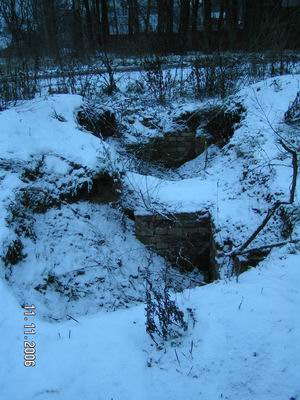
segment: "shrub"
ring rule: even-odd
[[[299,91],[296,96],[296,97],[292,103],[290,105],[284,116],[285,122],[291,124],[299,124],[300,122],[300,91]]]
[[[192,63],[192,72],[191,76],[194,88],[196,98],[211,97],[217,96],[223,98],[232,93],[237,89],[238,78],[242,73],[240,65],[233,59],[226,58],[220,55],[215,55],[206,57],[196,58]]]
[[[175,339],[179,337],[188,329],[188,325],[184,318],[184,313],[170,297],[169,287],[165,279],[162,288],[155,288],[148,277],[146,280],[147,285],[146,290],[146,331],[154,342],[159,345],[158,341],[166,341],[169,339]]]
[[[34,73],[32,73],[27,65],[23,63],[21,66],[17,66],[14,70],[8,70],[6,74],[0,73],[0,112],[8,108],[12,105],[15,105],[18,100],[23,100],[32,99],[40,90],[39,84],[37,79]]]
[[[229,140],[232,136],[235,130],[237,123],[238,125],[241,121],[245,112],[244,107],[240,103],[236,103],[233,107],[229,108],[225,106],[217,106],[204,109],[198,112],[199,121],[201,121],[199,127],[203,129],[207,133],[211,136],[213,143],[219,146],[224,146]]]
[[[171,97],[172,91],[176,85],[176,76],[172,76],[172,72],[169,70],[163,71],[163,61],[160,57],[156,57],[153,59],[145,59],[142,65],[144,71],[145,69],[144,79],[147,87],[158,103],[162,104],[166,103],[167,99]]]
[[[77,116],[77,120],[80,126],[91,132],[96,136],[101,137],[108,137],[112,136],[117,133],[117,121],[115,115],[109,108],[97,107],[91,103],[87,103],[79,110]]]
[[[6,251],[2,258],[4,262],[5,266],[9,266],[14,265],[21,261],[26,257],[23,253],[23,245],[20,239],[15,239],[15,240],[11,242],[6,250]]]

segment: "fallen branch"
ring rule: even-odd
[[[244,244],[234,251],[233,250],[232,255],[241,254],[249,245],[257,236],[263,229],[267,224],[279,207],[283,204],[290,204],[287,202],[282,202],[278,201],[269,209],[266,216],[262,222],[249,238],[244,242]]]
[[[270,123],[272,129],[279,138],[279,143],[283,148],[286,151],[292,156],[292,163],[293,171],[292,184],[291,182],[289,201],[279,201],[275,202],[273,206],[268,210],[267,214],[261,223],[248,239],[237,249],[232,251],[228,256],[232,258],[233,268],[235,272],[238,280],[239,275],[241,271],[241,262],[239,256],[251,253],[252,252],[270,249],[292,243],[296,243],[300,242],[300,239],[293,240],[274,243],[246,250],[246,249],[255,239],[268,223],[278,209],[282,205],[289,205],[294,203],[296,190],[298,170],[298,155],[296,150],[292,149],[278,133],[274,129]]]
[[[231,257],[240,254],[245,254],[244,250],[248,247],[250,243],[254,240],[267,224],[281,205],[293,204],[295,200],[295,196],[297,180],[298,168],[298,163],[297,152],[287,145],[281,138],[279,142],[284,149],[290,154],[292,155],[292,159],[293,175],[292,182],[290,190],[290,194],[289,201],[284,202],[282,201],[277,201],[268,211],[266,216],[262,222],[249,238],[245,241],[243,245],[236,250],[231,253]]]
[[[239,255],[243,255],[248,254],[252,252],[270,249],[273,248],[280,247],[288,244],[292,244],[299,243],[300,241],[300,239],[292,239],[294,240],[285,241],[269,244],[268,244],[261,246],[248,249],[234,254]]]

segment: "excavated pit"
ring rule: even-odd
[[[137,157],[145,161],[160,165],[167,168],[176,168],[189,161],[195,158],[206,150],[209,145],[214,144],[221,147],[228,143],[234,132],[235,128],[240,122],[245,111],[242,106],[239,104],[228,110],[225,106],[214,106],[194,112],[186,112],[181,115],[176,117],[173,122],[174,129],[163,134],[163,136],[151,138],[145,143],[136,143],[127,145],[127,150],[132,153]]]
[[[182,271],[190,271],[196,268],[203,274],[205,282],[211,282],[218,278],[217,265],[215,259],[215,245],[213,235],[213,228],[211,218],[209,212],[202,212],[184,213],[185,212],[167,215],[136,215],[135,219],[136,237],[143,243],[168,260],[171,264],[176,266]]]

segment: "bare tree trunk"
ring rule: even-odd
[[[227,0],[221,0],[220,3],[220,7],[218,23],[218,32],[220,33],[222,30],[223,25],[224,21],[225,4],[225,1]]]
[[[83,38],[82,25],[80,9],[81,4],[80,0],[73,0],[73,48],[75,52],[76,55],[78,56],[82,55],[82,52],[84,48]]]
[[[113,7],[114,17],[115,27],[115,31],[117,35],[119,34],[118,19],[116,6],[116,2],[117,1],[113,0]]]
[[[174,4],[174,0],[157,0],[158,20],[158,33],[172,33],[173,31],[173,20]]]
[[[127,24],[128,26],[128,33],[130,36],[133,35],[134,31],[133,16],[133,1],[131,0],[127,0],[128,16]]]
[[[189,22],[190,6],[190,1],[188,0],[181,0],[180,3],[180,12],[179,29],[179,33],[181,33],[185,37],[189,26]]]
[[[237,32],[238,14],[238,7],[237,0],[226,0],[226,22],[229,34],[229,44],[231,49],[233,49],[236,45]]]
[[[128,8],[128,34],[131,35],[139,33],[139,16],[137,0],[127,0]]]
[[[102,19],[101,18],[102,24],[102,34],[104,43],[109,35],[109,27],[108,8],[108,1],[106,0],[100,0],[101,9],[101,13]]]
[[[255,43],[256,39],[258,36],[261,29],[263,17],[263,5],[262,0],[244,0],[244,30],[248,47],[252,47]]]
[[[200,1],[198,0],[192,0],[192,24],[191,22],[192,31],[194,34],[197,30],[197,23],[198,17],[199,5]]]
[[[102,31],[101,26],[100,7],[100,0],[94,0],[93,5],[93,17],[94,29],[97,43],[100,44],[102,43]]]
[[[145,33],[148,34],[149,32],[150,18],[151,12],[152,2],[151,0],[147,0],[146,19],[145,17]]]
[[[157,7],[158,19],[157,32],[160,34],[165,32],[165,15],[164,4],[164,0],[157,0]]]
[[[139,19],[139,9],[138,2],[137,0],[133,0],[133,11],[134,11],[133,15],[133,19],[134,23],[135,33],[139,33],[140,32]]]
[[[211,0],[202,0],[204,1],[203,6],[204,26],[204,30],[206,45],[206,50],[210,50],[211,48],[211,42],[212,24],[212,20],[211,16],[212,8]]]
[[[94,36],[92,19],[91,14],[89,0],[83,0],[84,5],[86,12],[86,24],[87,32],[88,36],[89,48],[93,49],[95,46],[95,40]]]
[[[170,1],[166,1],[166,32],[170,34],[173,33],[173,21],[174,5],[174,1],[172,0],[168,0]]]

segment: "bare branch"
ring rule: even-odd
[[[249,245],[257,236],[263,229],[267,224],[279,207],[280,205],[285,204],[290,204],[286,202],[282,202],[278,201],[268,210],[267,214],[260,225],[258,227],[248,239],[244,243],[241,247],[232,253],[234,255],[239,254],[245,249],[249,246]]]
[[[279,142],[284,149],[290,154],[292,155],[293,176],[290,192],[290,203],[293,204],[295,199],[295,195],[297,180],[298,169],[298,165],[297,152],[289,147],[283,140],[279,140]]]
[[[292,240],[279,242],[265,245],[253,248],[251,248],[247,250],[241,251],[237,254],[242,255],[248,254],[252,252],[270,249],[272,248],[281,247],[285,245],[290,244],[300,243],[300,239],[294,239]]]

